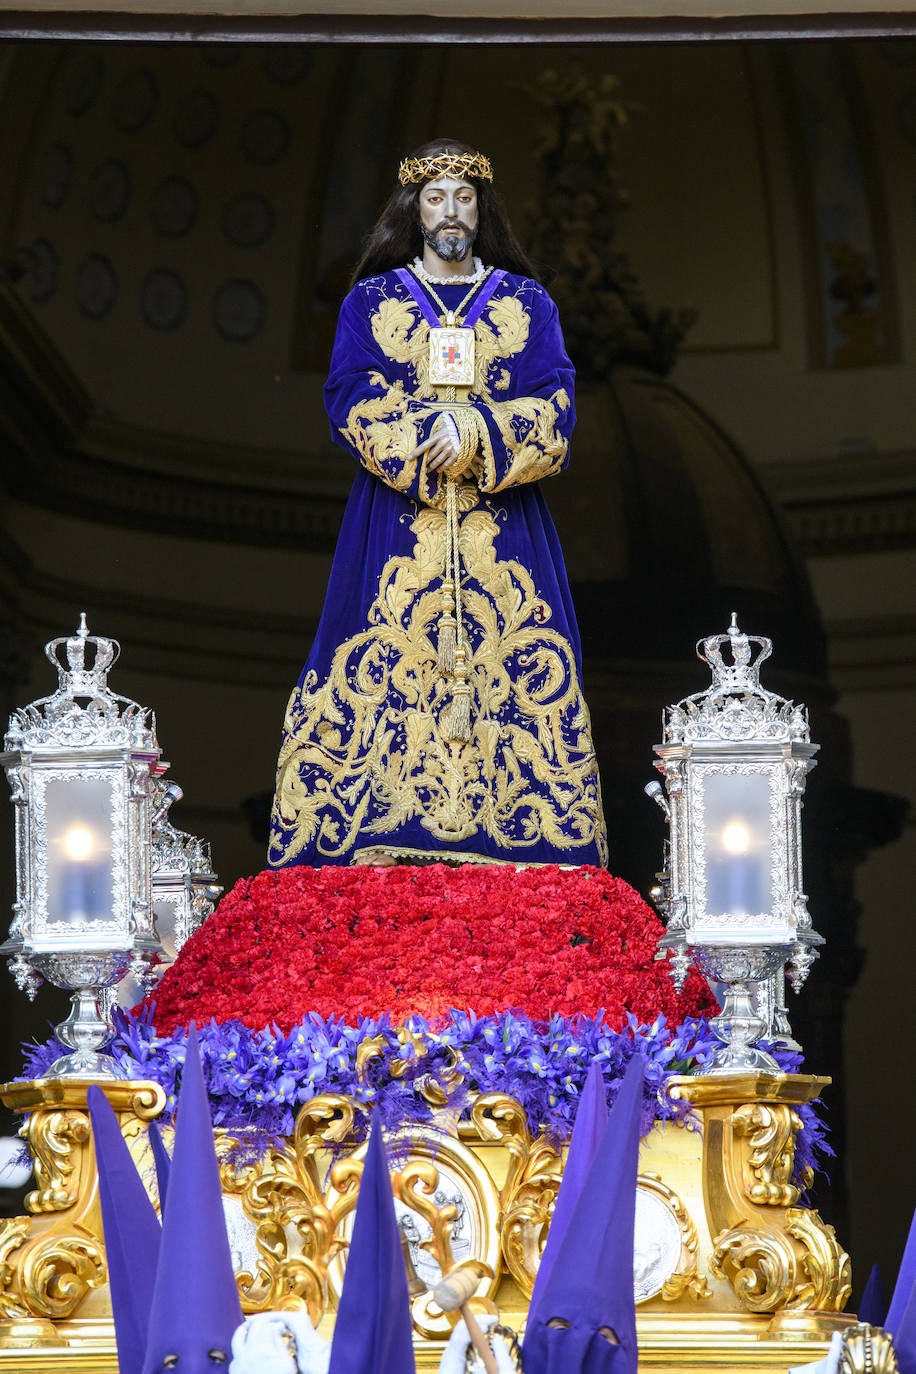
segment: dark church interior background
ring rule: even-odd
[[[706,684],[692,645],[738,612],[742,627],[775,640],[768,686],[808,703],[821,756],[806,799],[806,873],[813,917],[829,943],[792,1015],[812,1071],[834,1073],[833,1128],[840,1155],[823,1209],[853,1253],[858,1289],[874,1259],[893,1272],[913,1206],[911,921],[914,710],[916,436],[916,41],[559,47],[22,44],[0,48],[0,630],[2,715],[53,688],[41,647],[88,612],[90,628],[123,642],[114,688],[156,709],[162,746],[187,797],[173,812],[175,823],[210,840],[223,883],[263,866],[265,817],[284,707],[320,611],[331,552],[351,473],[328,437],[320,396],[336,311],[362,236],[388,192],[400,154],[434,134],[451,133],[487,151],[520,237],[535,249],[559,299],[581,381],[572,468],[546,492],[560,528],[584,637],[587,690],[603,772],[612,868],[646,892],[661,858],[661,818],[643,793],[664,704]],[[53,989],[30,1008],[9,981],[0,1000],[4,1080],[18,1071],[18,1041],[59,1017]],[[12,901],[11,813],[0,819],[3,906]],[[571,261],[591,263],[598,287],[583,300]]]

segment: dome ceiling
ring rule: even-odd
[[[22,302],[91,397],[94,411],[140,431],[284,455],[279,468],[287,474],[293,452],[328,450],[319,397],[337,310],[363,235],[392,186],[398,155],[437,128],[455,123],[450,94],[465,77],[468,51],[288,46],[60,45],[52,59],[25,44],[13,53],[5,99],[31,105],[32,131],[4,227],[7,260]],[[696,345],[766,343],[774,329],[765,192],[748,72],[739,52],[690,55],[714,73],[715,97],[689,115],[703,159],[687,176],[663,132],[694,78],[689,70],[667,69],[640,122],[627,176],[639,189],[630,224],[638,267],[662,293],[685,293],[674,305],[708,303],[691,341]],[[490,150],[515,223],[524,238],[537,186],[535,137],[546,116],[536,101],[540,70],[562,54],[499,49],[473,54],[482,76],[473,107],[461,109],[462,134]],[[673,270],[663,227],[683,205],[688,182],[704,187],[692,232],[707,241],[718,212],[713,186],[727,165],[735,166],[731,217],[744,249],[768,264],[759,288],[750,287],[741,324],[728,324],[720,309],[727,267],[694,254],[694,264]],[[154,457],[149,443],[142,459],[126,434],[124,461],[145,467]],[[195,449],[190,462],[201,473],[223,460]],[[599,67],[607,62],[606,49],[574,54]],[[637,95],[647,79],[638,66],[629,82]],[[659,171],[650,188],[644,173],[649,160]]]

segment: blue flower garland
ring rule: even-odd
[[[628,1060],[637,1052],[645,1059],[643,1135],[664,1120],[695,1123],[689,1104],[670,1099],[666,1088],[670,1076],[700,1072],[721,1044],[705,1019],[691,1018],[672,1028],[661,1015],[650,1025],[639,1024],[632,1015],[623,1031],[611,1030],[600,1012],[595,1018],[554,1016],[549,1022],[536,1022],[516,1011],[481,1017],[453,1009],[444,1022],[410,1016],[401,1035],[387,1016],[347,1025],[342,1019],[311,1014],[284,1036],[275,1025],[255,1032],[238,1022],[211,1023],[199,1028],[199,1042],[215,1126],[245,1133],[256,1147],[291,1135],[299,1108],[316,1095],[333,1092],[353,1099],[365,1110],[357,1118],[363,1132],[372,1106],[389,1129],[434,1119],[434,1111],[419,1089],[432,1081],[439,1086],[451,1110],[466,1111],[475,1095],[500,1092],[520,1101],[533,1135],[542,1127],[557,1146],[568,1141],[590,1062],[599,1061],[612,1098]],[[168,1114],[174,1111],[186,1047],[186,1030],[158,1036],[150,1012],[134,1017],[115,1011],[116,1034],[110,1049],[123,1078],[155,1080],[166,1093]],[[795,1108],[804,1123],[796,1142],[794,1181],[804,1188],[809,1172],[832,1154],[819,1102]],[[40,1079],[65,1048],[53,1038],[43,1044],[25,1046],[24,1078]],[[802,1056],[768,1044],[784,1072],[798,1072]],[[372,1040],[372,1055],[358,1060],[359,1048]]]

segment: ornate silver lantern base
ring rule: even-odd
[[[793,1034],[786,1003],[786,969],[781,968],[765,982],[757,985],[754,991],[754,999],[761,1016],[764,1017],[769,1028],[769,1037],[786,1049],[795,1052],[802,1052],[802,1047]]]
[[[783,945],[746,946],[741,948],[727,945],[694,945],[691,950],[695,964],[709,981],[725,985],[726,991],[723,1009],[710,1023],[724,1044],[703,1072],[709,1075],[763,1070],[776,1073],[782,1071],[775,1058],[754,1044],[771,1029],[754,995],[756,985],[764,982],[783,966],[791,949]]]
[[[98,1004],[101,991],[118,983],[125,976],[131,957],[122,951],[111,953],[61,953],[32,956],[32,963],[48,981],[59,987],[71,990],[71,1012],[55,1029],[55,1035],[70,1051],[54,1061],[46,1073],[49,1078],[112,1079],[120,1076],[116,1061],[103,1051],[113,1034]]]

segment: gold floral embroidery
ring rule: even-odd
[[[325,859],[345,855],[357,840],[393,833],[415,819],[429,832],[431,847],[483,834],[507,849],[523,852],[543,840],[564,852],[595,842],[603,862],[605,845],[596,762],[573,653],[565,637],[550,627],[551,609],[537,594],[530,574],[520,563],[496,558],[499,526],[492,510],[482,506],[464,516],[459,544],[466,573],[464,611],[473,648],[469,680],[473,691],[472,738],[464,744],[446,739],[439,722],[450,700],[447,684],[437,670],[435,635],[444,562],[445,520],[440,511],[422,508],[410,525],[416,541],[412,555],[391,557],[383,569],[366,628],[337,648],[325,683],[311,672],[290,699],[280,760],[270,863],[290,863],[309,844]]]
[[[385,296],[369,321],[373,337],[383,353],[394,361],[411,368],[415,378],[415,396],[432,397],[429,380],[429,327],[415,303],[409,299]],[[483,317],[475,324],[475,391],[485,399],[490,398],[489,374],[494,363],[520,353],[528,342],[530,328],[530,316],[517,296],[504,296],[491,301]],[[507,389],[509,382],[508,372],[504,368],[501,375],[505,378],[501,389]]]
[[[413,301],[396,297],[388,297],[381,301],[377,311],[371,316],[371,330],[375,340],[385,356],[401,364],[408,364],[413,370],[416,380],[416,394],[421,397],[429,396],[429,364],[428,360],[429,328]]]
[[[475,327],[475,388],[485,400],[490,398],[489,376],[492,365],[496,362],[516,355],[523,350],[528,341],[530,329],[530,316],[516,296],[506,296],[492,299],[485,313],[489,318],[481,317]]]
[[[482,444],[483,472],[480,484],[482,490],[488,493],[542,479],[559,471],[565,462],[568,449],[567,439],[557,430],[560,417],[570,407],[569,395],[561,388],[549,398],[525,397],[509,401],[490,401],[490,408],[510,458],[502,479],[498,480],[492,448],[488,435]],[[519,438],[519,420],[525,425],[523,436]]]
[[[402,385],[399,381],[378,396],[369,397],[351,408],[341,433],[354,448],[366,468],[396,490],[407,491],[416,474],[418,460],[407,457],[420,441],[420,433],[416,418],[411,418],[409,411],[410,400],[403,391]]]
[[[498,481],[491,439],[483,415],[474,410],[460,417],[463,423],[474,423],[479,433],[479,458],[472,464],[483,491],[493,492],[539,480],[560,470],[566,460],[567,442],[558,429],[560,418],[570,405],[568,394],[561,388],[549,398],[525,397],[499,402],[492,393],[509,389],[510,375],[505,367],[497,369],[496,364],[523,351],[530,335],[530,316],[517,296],[509,295],[493,300],[475,327],[475,384],[478,393],[490,409],[511,461]],[[416,410],[408,415],[408,400],[401,383],[386,388],[380,397],[369,397],[352,406],[341,434],[354,446],[365,466],[397,490],[408,491],[416,475],[416,464],[406,457],[419,441],[422,421],[440,408],[429,392],[428,351],[428,326],[414,302],[400,297],[383,297],[369,322],[374,339],[386,357],[411,369],[415,383],[414,397],[428,398],[429,410]],[[420,473],[419,494],[424,501],[434,505],[442,504],[436,485]],[[372,384],[385,388],[385,381],[378,372],[371,374]]]

